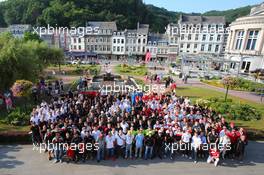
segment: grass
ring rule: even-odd
[[[177,95],[180,96],[188,96],[194,103],[196,99],[203,98],[208,99],[206,98],[217,97],[224,97],[225,93],[209,89],[205,88],[195,87],[178,87],[176,91]],[[242,126],[246,128],[251,128],[259,130],[264,130],[264,108],[263,104],[256,103],[251,101],[247,100],[232,96],[228,96],[228,98],[232,99],[235,103],[236,102],[247,104],[254,107],[260,111],[262,115],[262,119],[257,121],[244,121],[236,120],[235,122],[240,126]]]
[[[132,76],[145,76],[147,73],[148,72],[146,67],[144,66],[138,66],[122,65],[121,64],[116,66],[115,65],[114,71],[119,74],[123,75]]]
[[[0,123],[0,132],[29,132],[30,126],[15,126],[2,123]]]
[[[245,91],[250,91],[252,92],[259,91],[259,89],[264,88],[264,85],[260,83],[254,82],[240,78],[238,79],[237,80],[237,85],[235,87],[231,87],[232,90]],[[217,87],[224,88],[224,85],[222,84],[222,80],[202,80],[200,81],[209,85]]]
[[[60,68],[63,73],[64,71],[66,75],[84,75],[82,74],[88,71],[97,71],[99,74],[101,67],[100,65],[61,65],[61,67]],[[43,71],[47,73],[49,72],[56,71],[54,72],[59,72],[59,67],[57,66],[52,65],[48,67]]]

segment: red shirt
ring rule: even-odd
[[[220,153],[219,152],[218,150],[210,149],[210,156],[214,158],[219,158]]]

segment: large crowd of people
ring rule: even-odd
[[[103,96],[95,92],[86,94],[68,92],[70,93],[54,97],[48,103],[43,101],[40,105],[33,109],[30,120],[31,124],[32,138],[34,145],[51,144],[56,145],[51,149],[46,148],[49,160],[53,159],[55,163],[65,161],[70,162],[74,162],[90,160],[96,160],[99,162],[103,160],[127,159],[169,159],[174,160],[178,155],[187,159],[192,159],[195,163],[205,160],[209,163],[214,163],[216,166],[227,158],[243,160],[247,140],[246,131],[242,128],[237,128],[233,122],[227,123],[224,117],[217,113],[208,109],[192,104],[188,97],[179,97],[173,92],[166,94],[145,94],[141,92],[119,93],[105,95]],[[70,145],[83,145],[73,149]],[[62,145],[68,145],[67,149],[63,149]],[[88,144],[91,146],[83,146]]]

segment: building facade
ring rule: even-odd
[[[226,50],[226,59],[232,62],[228,66],[235,71],[242,72],[246,73],[258,69],[264,69],[264,3],[259,5],[252,8],[250,14],[247,16],[239,18],[230,24],[230,31],[227,43]]]
[[[179,53],[179,29],[178,31],[179,27],[178,24],[175,24],[172,23],[168,24],[168,25],[166,29],[166,32],[165,32],[167,39],[169,47],[168,50],[168,59],[171,61],[175,61],[177,56]]]
[[[11,25],[10,25],[8,29],[11,34],[15,37],[18,38],[22,38],[24,37],[24,33],[30,31],[31,31],[32,27],[31,29],[31,25],[27,24],[13,24]]]
[[[225,45],[224,43],[226,34],[226,22],[224,17],[220,16],[197,16],[181,15],[178,22],[179,32],[179,50],[180,54],[201,54],[220,55],[224,53],[224,49]]]
[[[117,27],[115,22],[102,22],[98,21],[94,22],[95,21],[90,21],[89,23],[88,21],[86,27],[89,27],[93,29],[97,28],[97,32],[93,32],[85,33],[84,36],[76,35],[72,35],[70,38],[70,44],[69,49],[71,53],[76,53],[81,57],[85,57],[90,55],[93,56],[97,55],[101,57],[111,57],[112,51],[112,39],[113,33],[117,31]]]
[[[112,54],[115,55],[124,55],[122,56],[126,55],[126,31],[117,31],[119,32],[114,32],[112,38]]]

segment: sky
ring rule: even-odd
[[[262,2],[264,2],[264,0],[142,0],[147,4],[152,4],[159,7],[162,7],[170,11],[173,11],[190,13],[192,12],[201,13],[212,10],[224,10],[241,7],[249,5],[253,5],[258,4]]]

